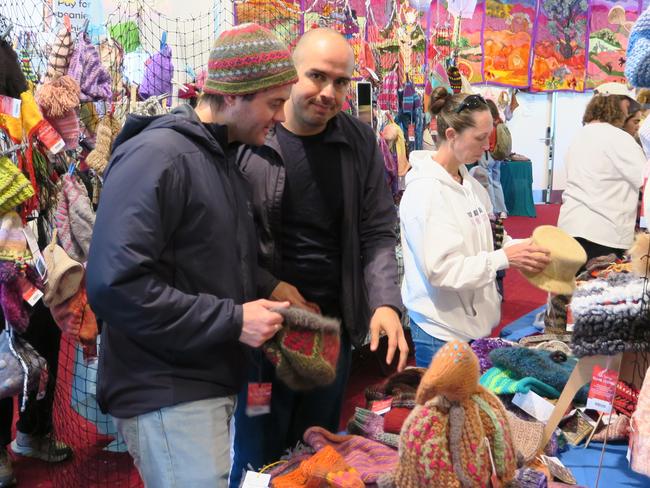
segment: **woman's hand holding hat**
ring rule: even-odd
[[[510,266],[519,270],[531,273],[540,273],[550,262],[550,250],[539,246],[532,243],[532,239],[528,239],[523,242],[511,245],[504,248]]]

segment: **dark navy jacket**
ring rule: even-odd
[[[370,316],[378,306],[388,305],[400,313],[402,308],[395,251],[396,241],[396,211],[390,191],[386,183],[383,159],[372,129],[359,120],[341,112],[328,123],[324,142],[337,145],[341,156],[343,195],[342,251],[342,283],[341,304],[343,319],[354,345],[362,344],[367,334]],[[258,274],[260,295],[268,297],[278,283],[276,278],[281,262],[282,198],[286,176],[283,160],[290,155],[283,155],[276,134],[271,133],[263,147],[242,147],[237,162],[252,187],[252,200],[259,241],[259,262],[266,272]]]
[[[157,117],[130,117],[115,143],[110,165],[107,170],[91,244],[87,272],[88,297],[93,310],[105,323],[102,331],[99,360],[98,401],[102,410],[120,418],[127,418],[178,403],[236,394],[243,383],[246,360],[245,347],[238,341],[242,326],[242,303],[255,299],[256,237],[246,184],[233,158],[224,154],[225,127],[203,125],[190,107],[181,107],[170,114]]]

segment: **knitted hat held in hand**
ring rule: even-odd
[[[98,51],[91,43],[87,33],[81,32],[77,38],[72,55],[71,55],[69,68],[67,74],[78,82],[81,91],[80,98],[81,102],[93,101],[110,100],[112,92],[111,89],[111,78],[107,70],[101,63]]]
[[[34,190],[30,182],[10,159],[6,157],[0,157],[0,214],[4,214],[34,196]]]
[[[417,393],[417,405],[403,425],[400,442],[400,459],[397,471],[380,479],[379,487],[419,488],[424,486],[449,487],[484,487],[492,472],[491,451],[497,476],[502,483],[514,478],[516,460],[511,438],[509,424],[504,407],[496,397],[478,385],[479,371],[478,359],[467,343],[451,340],[438,351],[423,378]]]
[[[207,94],[240,95],[255,93],[259,91],[297,82],[297,74],[288,48],[276,35],[266,28],[254,23],[245,23],[221,33],[214,45],[210,54],[208,64],[208,77],[202,91]]]
[[[273,310],[283,316],[284,320],[282,329],[271,339],[262,346],[267,356],[276,368],[277,375],[287,386],[296,391],[307,390],[320,386],[331,384],[336,376],[336,368],[340,350],[340,322],[335,319],[326,317],[295,307],[277,308]]]
[[[650,87],[650,6],[636,19],[628,39],[627,55],[625,66],[625,76],[632,85],[636,87]]]
[[[56,244],[56,237],[57,231],[55,231],[52,241],[43,251],[43,255],[46,265],[48,281],[45,285],[45,291],[43,299],[44,304],[49,307],[56,306],[70,298],[78,291],[82,283],[84,272],[83,266],[69,257],[61,247]]]
[[[113,116],[108,114],[100,120],[97,130],[95,149],[90,152],[86,158],[86,162],[90,168],[94,170],[97,174],[102,175],[108,164],[111,152],[111,148],[114,141],[121,128],[119,121]]]

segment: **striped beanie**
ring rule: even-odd
[[[215,42],[208,61],[208,76],[203,89],[205,94],[238,95],[251,94],[262,90],[297,82],[297,73],[294,67],[289,50],[279,38],[269,30],[257,24],[247,23],[235,27],[222,33]]]

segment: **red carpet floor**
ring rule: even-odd
[[[354,412],[354,407],[364,405],[363,392],[368,385],[381,381],[388,371],[380,363],[381,357],[385,357],[385,350],[380,352],[380,356],[362,350],[355,353],[352,371],[346,394],[346,398],[342,413],[341,427],[344,428],[347,421]],[[546,294],[534,288],[517,271],[507,271],[504,283],[505,293],[505,300],[503,304],[501,324],[494,334],[502,327],[543,304],[546,300]],[[14,468],[19,487],[32,488],[58,488],[50,480],[58,478],[56,471],[71,469],[74,463],[67,462],[58,467],[52,468],[43,462],[14,456]],[[556,225],[560,205],[537,205],[537,218],[511,217],[507,219],[505,225],[508,232],[514,238],[528,237],[536,226],[547,224]],[[116,486],[108,481],[104,486]],[[100,482],[92,486],[102,486]],[[409,362],[413,363],[412,356]]]

